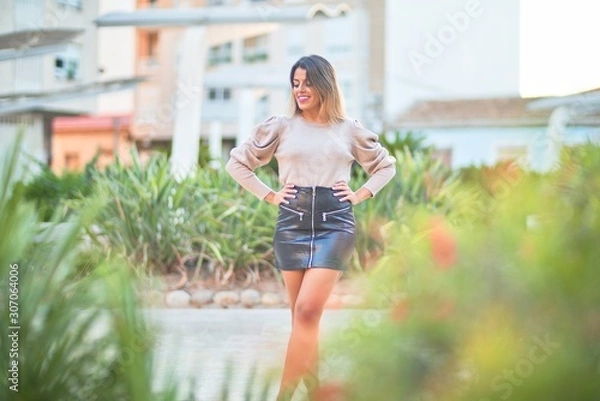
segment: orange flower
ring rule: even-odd
[[[431,219],[430,224],[431,229],[429,233],[429,238],[431,249],[431,255],[436,265],[440,268],[444,270],[448,269],[456,263],[458,257],[456,240],[450,231],[445,222],[441,217],[436,217]]]
[[[409,313],[409,309],[408,304],[405,300],[401,300],[395,303],[390,311],[391,317],[393,321],[400,322],[404,320],[408,315]]]

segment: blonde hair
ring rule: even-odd
[[[293,94],[294,78],[295,71],[299,68],[306,70],[307,79],[312,85],[312,87],[317,94],[320,105],[319,117],[329,124],[334,124],[342,122],[346,117],[343,97],[339,87],[335,70],[331,64],[324,58],[318,55],[311,55],[300,58],[292,67],[290,74],[290,83],[292,87],[292,91],[290,99],[292,114],[299,115],[302,113]]]

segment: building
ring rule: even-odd
[[[408,0],[386,0],[385,5],[385,77],[384,114],[385,122],[392,122],[416,101],[501,97],[514,97],[520,93],[520,0],[509,0],[498,2],[474,0],[431,0],[419,2]]]
[[[57,117],[86,115],[107,112],[119,115],[128,107],[131,113],[132,104],[100,95],[133,87],[137,82],[130,73],[118,74],[111,68],[117,65],[128,65],[123,60],[128,56],[125,50],[119,56],[119,50],[111,49],[112,62],[98,45],[104,42],[93,22],[108,3],[125,4],[112,0],[94,1],[72,0],[8,0],[3,3],[3,11],[0,15],[0,146],[6,146],[15,136],[18,130],[24,132],[24,150],[47,165],[72,163],[73,157],[62,154],[53,154],[53,119]],[[111,41],[113,45],[127,42],[121,38],[121,42]]]
[[[52,166],[53,171],[60,173],[66,170],[75,171],[83,169],[86,164],[96,158],[96,164],[99,168],[103,168],[114,161],[116,156],[124,163],[130,162],[130,152],[133,146],[130,127],[131,123],[131,114],[115,115],[104,114],[100,116],[57,117],[53,121],[53,130],[52,151],[54,156]]]
[[[331,19],[317,18],[301,23],[284,23],[222,24],[206,26],[202,89],[178,79],[177,71],[185,27],[145,27],[137,29],[137,74],[149,77],[136,91],[135,122],[133,136],[142,149],[170,145],[174,130],[176,114],[175,93],[183,94],[183,100],[199,96],[201,120],[200,138],[223,138],[213,152],[215,157],[225,156],[233,144],[249,134],[249,127],[265,119],[270,115],[287,113],[289,103],[289,68],[301,56],[314,53],[325,55],[336,67],[349,114],[362,120],[367,125],[374,124],[377,116],[369,111],[375,101],[381,102],[383,85],[382,40],[370,46],[371,28],[383,38],[382,25],[369,23],[375,16],[382,21],[384,0],[343,2],[353,9],[347,16]],[[310,1],[232,1],[191,1],[186,3],[186,7],[204,7],[208,8],[235,7],[237,13],[242,14],[248,11],[263,13],[266,17],[280,12],[284,7],[318,2]],[[171,0],[138,0],[138,8],[166,8],[174,6]],[[251,108],[251,120],[245,124],[240,121]],[[327,6],[333,8],[341,6],[340,1],[329,1]],[[372,51],[377,57],[369,57]]]
[[[134,90],[124,90],[116,92],[99,94],[94,98],[95,104],[85,116],[61,117],[54,119],[52,126],[52,169],[57,173],[67,170],[80,170],[97,155],[98,167],[103,167],[113,161],[118,156],[122,162],[129,163],[133,142],[131,131],[131,123],[134,107]],[[121,27],[110,30],[96,30],[96,43],[91,43],[90,47],[94,48],[97,62],[97,80],[104,82],[121,82],[125,79],[135,76],[135,55],[133,51],[136,41],[134,28]],[[135,7],[135,0],[100,0],[96,16],[115,10],[132,11]],[[90,20],[86,29],[96,29]]]
[[[57,0],[53,1],[35,0],[10,1],[3,2],[3,11],[0,16],[0,48],[15,52],[15,57],[0,62],[0,144],[7,144],[15,135],[18,129],[24,130],[25,136],[24,146],[28,152],[42,162],[51,164],[51,121],[55,116],[68,115],[75,115],[91,111],[95,106],[95,98],[58,102],[48,105],[33,102],[11,113],[1,113],[2,107],[23,97],[56,93],[96,79],[97,74],[95,49],[96,33],[95,29],[86,29],[97,14],[97,6],[95,2],[84,2],[80,0]],[[27,53],[30,48],[35,49],[38,42],[46,42],[47,54],[40,47],[39,55]],[[62,41],[65,36],[68,40]]]
[[[542,99],[513,97],[474,98],[425,101],[416,103],[390,125],[394,130],[409,131],[423,135],[428,143],[436,148],[439,155],[454,168],[465,167],[471,165],[490,165],[507,160],[516,160],[533,166],[542,164],[540,159],[546,156],[538,150],[545,149],[550,141],[552,116],[556,107],[532,107],[536,102],[554,100],[546,98]],[[560,129],[560,142],[569,145],[589,141],[600,142],[600,107],[582,112],[574,112]],[[588,100],[590,95],[600,95],[600,89],[564,97],[565,101],[569,98]]]

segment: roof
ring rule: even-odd
[[[549,107],[531,107],[530,104],[550,98],[523,98],[516,96],[512,97],[477,98],[469,99],[431,100],[417,102],[392,123],[392,128],[414,129],[436,127],[464,127],[468,126],[489,127],[538,126],[546,126],[554,109]],[[577,116],[571,120],[570,125],[600,125],[600,108],[594,112],[583,116]]]
[[[216,24],[301,22],[317,17],[333,18],[345,15],[351,10],[347,4],[327,5],[323,4],[288,6],[281,6],[257,3],[238,7],[232,6],[227,6],[196,8],[180,8],[146,9],[129,12],[113,12],[100,16],[94,21],[99,27],[118,26],[183,26]]]
[[[133,78],[119,79],[100,82],[95,82],[70,86],[64,89],[50,91],[36,92],[24,92],[0,95],[0,115],[25,113],[36,112],[36,110],[50,108],[49,103],[57,102],[92,96],[105,93],[134,88],[138,83],[144,80],[143,78],[135,77]],[[71,110],[71,114],[83,114],[75,110]]]
[[[132,118],[130,114],[116,114],[114,115],[96,115],[72,117],[58,117],[53,120],[53,130],[69,131],[74,130],[80,131],[81,129],[92,130],[106,130],[113,129],[117,121],[121,128],[127,127],[131,124]]]
[[[62,50],[69,44],[70,40],[83,33],[84,29],[64,29],[45,28],[41,29],[33,29],[11,32],[0,34],[0,61],[40,55]]]

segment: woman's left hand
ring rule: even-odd
[[[336,197],[340,197],[340,202],[346,201],[350,201],[354,205],[359,203],[368,198],[372,196],[370,192],[366,189],[362,188],[355,192],[349,187],[347,183],[343,181],[339,181],[334,184],[331,188],[335,191],[334,194]]]

